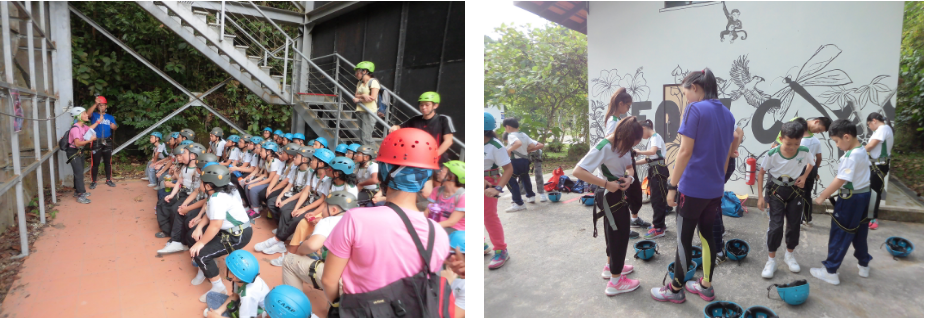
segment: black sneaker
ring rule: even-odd
[[[96,182],[92,182],[89,186],[89,189],[95,189],[96,187]]]
[[[638,219],[632,219],[630,223],[631,228],[632,227],[639,228],[648,228],[652,225],[651,224],[642,220],[641,218],[636,218]]]
[[[78,193],[77,194],[76,192],[72,195],[76,198],[80,197],[82,194]],[[87,192],[83,193],[83,194],[85,197],[89,197],[90,195],[90,193],[88,192]]]
[[[639,233],[638,233],[634,231],[630,231],[629,239],[636,239],[640,237]]]
[[[113,181],[109,180],[106,181],[106,185],[107,185],[111,187],[116,187],[116,185]]]

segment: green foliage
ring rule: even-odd
[[[905,5],[905,13],[901,51],[900,72],[897,101],[898,106],[896,120],[902,126],[917,130],[917,137],[912,137],[914,141],[918,142],[923,140],[924,106],[923,102],[924,94],[924,67],[923,63],[924,53],[923,31],[924,21],[924,3],[920,1],[907,1]]]
[[[501,36],[498,40],[484,38],[484,105],[505,106],[506,117],[515,117],[520,119],[521,130],[541,142],[550,140],[561,141],[566,132],[577,137],[588,131],[588,123],[584,121],[571,122],[574,114],[587,114],[587,55],[586,36],[563,27],[547,24],[543,28],[517,27],[504,25],[495,29]]]
[[[569,146],[568,150],[567,155],[569,159],[578,159],[582,158],[585,154],[589,152],[590,148],[589,144],[583,143],[576,143]]]
[[[545,150],[554,153],[559,153],[563,152],[564,146],[563,142],[555,141],[547,145],[546,144]]]
[[[72,36],[74,91],[74,105],[91,106],[95,95],[106,95],[110,106],[107,112],[115,116],[120,126],[115,136],[118,144],[130,138],[188,102],[190,98],[80,19],[72,18]],[[195,92],[204,92],[230,76],[134,3],[117,1],[107,2],[71,2],[70,4],[87,15],[186,88]],[[227,85],[203,99],[219,113],[252,133],[256,133],[259,127],[289,128],[290,109],[284,106],[269,105],[235,81],[230,81]],[[167,133],[187,127],[198,133],[197,142],[204,142],[208,140],[206,132],[213,127],[223,127],[228,135],[237,133],[202,107],[191,107],[153,130]],[[258,21],[248,21],[250,30],[272,30],[269,24]],[[148,138],[136,140],[135,146],[149,148]],[[134,155],[150,156],[148,152],[142,153],[135,151]],[[285,28],[292,36],[296,31]],[[262,43],[271,46],[270,39]],[[257,37],[264,40],[274,37]],[[291,5],[282,3],[276,7]]]

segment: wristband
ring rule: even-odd
[[[678,190],[678,186],[671,185],[670,183],[667,183],[667,189],[670,190]]]
[[[500,192],[503,192],[503,188],[499,186],[494,186],[493,188]]]

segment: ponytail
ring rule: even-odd
[[[867,119],[867,123],[873,120],[877,120],[889,126],[893,131],[894,133],[894,129],[889,120],[886,120],[881,114],[874,112],[868,115]]]
[[[614,93],[611,98],[609,104],[608,112],[606,114],[605,124],[607,124],[608,118],[617,112],[619,102],[628,103],[632,103],[632,96],[628,93],[624,87],[619,87]]]
[[[643,135],[643,129],[636,117],[626,117],[619,122],[612,136],[611,145],[612,143],[612,150],[623,156],[625,154],[631,150],[636,142],[642,139]]]
[[[703,100],[719,99],[717,81],[711,70],[708,68],[702,69],[704,70],[690,72],[684,79],[682,84],[684,88],[689,89],[694,84],[702,88],[704,92]]]

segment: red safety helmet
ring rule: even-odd
[[[376,161],[378,162],[403,166],[437,170],[439,158],[437,151],[438,145],[434,137],[422,130],[414,128],[402,128],[391,133],[383,139]]]
[[[103,96],[98,96],[99,99],[99,103],[106,104],[107,104],[107,99]]]

